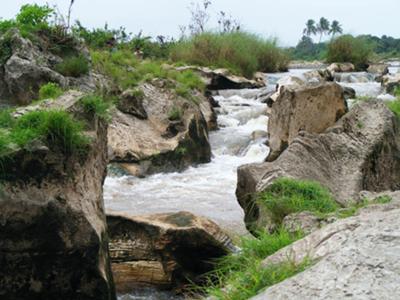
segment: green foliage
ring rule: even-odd
[[[65,76],[72,77],[76,77],[76,78],[89,73],[89,63],[87,59],[82,55],[77,55],[79,56],[68,57],[63,60],[64,61],[55,66],[56,71]]]
[[[16,23],[25,26],[36,27],[42,24],[48,24],[48,20],[55,11],[47,5],[42,6],[35,4],[27,4],[22,6],[19,13],[16,17]]]
[[[177,107],[173,107],[169,113],[168,118],[171,121],[177,121],[181,120],[183,116],[183,112],[181,108]]]
[[[286,69],[288,62],[288,58],[284,51],[278,48],[275,40],[265,40],[255,35],[244,32],[217,33],[205,32],[206,33],[197,34],[174,45],[171,50],[171,59],[176,62],[184,62],[190,64],[228,68],[234,72],[251,78],[255,71],[274,72]]]
[[[8,109],[3,109],[5,110],[0,110],[0,128],[9,128],[14,124],[15,120],[12,116],[12,110]]]
[[[11,38],[8,34],[4,34],[0,39],[0,66],[3,66],[11,56],[12,54],[12,45]]]
[[[53,99],[57,98],[63,94],[63,91],[61,87],[56,83],[54,83],[50,82],[46,84],[41,86],[39,90],[39,100],[49,99]]]
[[[271,184],[266,190],[259,194],[257,202],[271,214],[272,221],[276,224],[281,224],[284,217],[292,213],[307,211],[318,213],[327,213],[334,212],[338,207],[338,206],[326,188],[322,187],[319,183],[305,180],[297,180],[286,178],[280,178]]]
[[[400,100],[398,97],[398,99],[391,101],[386,102],[387,105],[390,110],[395,114],[398,119],[400,119]]]
[[[50,111],[35,111],[27,113],[15,120],[11,119],[11,112],[6,113],[2,113],[0,127],[0,157],[4,157],[15,144],[20,147],[24,147],[34,140],[40,140],[48,145],[52,149],[68,154],[77,153],[83,153],[87,148],[89,142],[88,138],[83,135],[83,124],[72,118],[67,112],[52,110]]]
[[[357,69],[364,69],[368,66],[369,58],[371,57],[373,48],[371,44],[365,39],[361,37],[354,37],[350,35],[344,35],[335,39],[328,44],[327,55],[327,62],[331,63],[336,62],[349,62],[354,64]]]
[[[107,121],[110,120],[109,107],[110,109],[110,103],[104,100],[103,97],[96,95],[90,95],[83,97],[81,100],[82,105],[86,113],[93,114],[97,115],[100,118]]]
[[[205,288],[198,288],[203,292],[218,299],[239,299],[248,299],[255,295],[264,288],[271,286],[284,280],[304,270],[308,263],[306,262],[297,265],[292,262],[288,261],[275,265],[265,266],[261,266],[261,261],[274,253],[284,247],[303,237],[302,233],[297,233],[293,235],[289,234],[286,230],[281,229],[272,234],[260,232],[257,239],[247,237],[242,239],[241,244],[241,252],[228,255],[217,262],[215,270],[207,275]]]

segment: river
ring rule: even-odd
[[[121,211],[139,215],[165,212],[188,211],[211,219],[232,235],[242,235],[247,233],[243,222],[244,214],[236,199],[235,194],[237,179],[237,168],[243,164],[261,162],[267,157],[269,149],[265,144],[268,118],[265,114],[267,106],[259,101],[256,97],[267,90],[272,90],[277,80],[288,75],[300,75],[309,70],[303,69],[293,69],[286,73],[266,74],[268,84],[267,88],[252,90],[234,90],[222,91],[215,97],[221,106],[217,110],[220,129],[210,133],[210,140],[213,156],[210,163],[192,167],[181,173],[156,174],[142,179],[132,176],[108,176],[105,182],[104,191],[106,211]],[[379,83],[375,82],[372,75],[365,73],[343,73],[337,79],[341,85],[354,88],[358,96],[371,96],[386,99],[391,98],[383,94]],[[136,291],[129,295],[120,296],[120,300],[147,299],[178,299],[173,295],[146,289]],[[391,72],[398,72],[400,67],[399,63],[393,62],[390,69]]]

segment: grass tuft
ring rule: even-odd
[[[288,215],[297,212],[308,211],[316,213],[328,213],[336,211],[338,207],[338,205],[332,197],[329,191],[316,182],[304,180],[297,180],[286,178],[280,178],[274,182],[266,190],[259,194],[257,202],[269,211],[273,222],[278,225],[282,223],[283,219]]]
[[[104,120],[109,121],[111,117],[109,113],[110,106],[111,106],[109,102],[105,101],[102,96],[96,95],[90,95],[83,97],[81,100],[82,105],[86,113],[90,114],[94,114],[98,116],[100,118]]]
[[[56,83],[54,83],[50,82],[40,87],[39,92],[39,100],[50,99],[55,99],[62,95],[63,93],[63,91],[61,87]]]
[[[79,77],[83,75],[85,75],[89,73],[89,63],[87,59],[82,55],[77,55],[79,56],[74,56],[65,58],[62,63],[57,64],[55,68],[57,72],[65,76],[78,78]]]

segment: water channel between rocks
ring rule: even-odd
[[[268,90],[273,90],[277,80],[286,75],[294,75],[299,76],[309,70],[303,69],[293,69],[286,73],[267,74],[268,84],[267,88],[256,90],[232,90],[222,91],[215,98],[221,106],[217,109],[219,130],[210,133],[210,142],[212,149],[213,157],[210,163],[192,167],[180,173],[157,174],[141,179],[133,176],[107,177],[104,187],[105,206],[107,211],[125,212],[136,215],[183,211],[189,211],[197,215],[208,217],[214,221],[230,234],[237,235],[246,234],[243,218],[244,214],[236,199],[235,192],[237,180],[237,167],[249,163],[262,162],[268,154],[269,149],[265,144],[268,118],[265,114],[267,106],[256,99],[258,95]],[[371,96],[386,99],[388,95],[382,95],[381,87],[369,73],[347,73],[341,75],[337,79],[341,85],[354,88],[358,96]],[[145,299],[178,299],[167,293],[161,293],[151,290],[137,290],[134,294],[121,296],[120,300]],[[393,64],[389,71],[394,73],[399,71],[399,65]]]

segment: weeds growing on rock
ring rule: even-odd
[[[218,299],[236,299],[240,300],[248,299],[255,295],[264,288],[271,286],[304,270],[309,262],[298,264],[288,261],[276,265],[264,266],[261,265],[262,260],[284,247],[303,237],[302,233],[291,234],[283,229],[271,234],[262,231],[258,235],[258,239],[246,237],[242,239],[240,252],[229,255],[217,261],[215,270],[206,275],[206,286],[197,290],[210,296],[214,296]]]
[[[56,83],[54,83],[50,82],[40,87],[39,92],[39,100],[50,99],[55,99],[62,95],[63,93],[63,91],[61,87]]]
[[[298,212],[307,211],[318,213],[328,213],[333,212],[339,207],[328,190],[316,182],[303,180],[297,180],[286,178],[280,178],[271,184],[266,190],[259,194],[257,201],[259,205],[268,210],[274,223],[280,225],[286,215]]]
[[[83,97],[81,100],[82,105],[86,113],[91,114],[97,115],[100,118],[104,120],[109,121],[111,117],[109,113],[110,106],[111,106],[110,102],[104,101],[106,100],[102,97],[98,95],[90,95]]]
[[[64,61],[55,66],[56,71],[65,76],[72,77],[76,77],[76,78],[89,73],[89,63],[87,59],[82,55],[77,55],[79,56],[68,57],[63,60]]]
[[[173,107],[169,113],[168,115],[168,119],[171,121],[177,121],[181,120],[183,116],[183,112],[181,108],[177,107]]]

